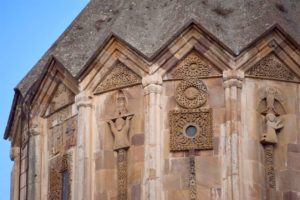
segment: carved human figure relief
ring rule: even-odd
[[[261,143],[264,144],[276,144],[278,141],[277,136],[277,132],[284,126],[282,122],[282,119],[279,117],[282,112],[283,108],[281,103],[279,102],[283,100],[283,99],[281,94],[278,89],[277,89],[273,87],[266,87],[264,91],[262,102],[265,102],[263,106],[260,111],[264,118],[264,122],[265,130],[261,137]]]
[[[268,113],[265,118],[266,128],[266,132],[264,133],[263,134],[261,138],[261,143],[264,144],[277,144],[278,141],[276,132],[282,128],[283,128],[282,120],[278,117],[274,116],[276,115],[272,113]]]
[[[264,148],[265,154],[265,166],[266,186],[267,196],[269,197],[273,195],[273,191],[276,186],[275,168],[273,163],[274,159],[274,150],[275,146],[278,142],[277,134],[284,126],[283,122],[280,116],[285,113],[282,103],[284,99],[282,94],[277,88],[273,87],[267,87],[259,91],[260,99],[258,110],[263,118],[262,122],[265,128],[265,131],[261,135],[260,141]]]
[[[132,118],[132,116],[126,116],[124,121],[123,117],[117,118],[114,123],[111,119],[109,122],[108,122],[110,126],[112,134],[113,134],[114,138],[114,150],[122,149],[126,149],[129,148],[130,145],[128,137],[130,125],[130,121]]]
[[[130,122],[133,116],[133,115],[128,112],[127,108],[127,104],[126,97],[123,91],[119,90],[116,94],[115,99],[115,117],[107,122],[110,128],[112,134],[114,138],[114,144],[113,148],[117,153],[118,186],[118,200],[127,200],[127,151],[130,146],[129,138],[130,126]]]

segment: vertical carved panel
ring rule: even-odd
[[[189,153],[190,170],[189,184],[190,190],[190,199],[192,200],[196,200],[197,198],[196,183],[196,179],[195,162],[195,152],[194,150],[190,150]]]
[[[273,87],[266,87],[259,91],[260,95],[258,110],[263,117],[264,132],[261,135],[260,141],[264,148],[265,156],[265,175],[267,196],[271,196],[273,191],[276,187],[276,180],[274,164],[274,150],[275,146],[278,142],[277,134],[284,126],[280,117],[280,115],[285,113],[284,109],[282,105],[282,102],[284,98],[281,92],[277,88]]]
[[[265,169],[267,184],[269,188],[276,188],[275,174],[273,158],[274,156],[274,146],[272,145],[266,145],[264,146],[265,156]]]
[[[211,109],[205,106],[208,96],[206,85],[200,80],[196,79],[194,75],[189,75],[177,85],[175,98],[178,104],[182,108],[175,110],[169,111],[170,139],[170,151],[189,151],[189,185],[190,199],[195,200],[197,199],[195,162],[195,150],[205,150],[212,149],[212,136],[213,132],[212,127],[212,113]],[[210,72],[206,70],[201,71],[200,69],[199,73]],[[191,70],[190,68],[185,70]]]
[[[49,178],[49,183],[48,200],[62,200],[63,194],[69,200],[71,199],[71,180],[69,175],[67,178],[69,180],[64,180],[65,177],[63,176],[65,172],[68,172],[68,174],[71,174],[71,155],[66,154],[62,156],[58,156],[54,158],[50,161]],[[65,189],[66,191],[63,190]]]
[[[116,110],[115,111],[115,118],[106,122],[108,123],[112,134],[114,138],[114,149],[117,153],[118,187],[118,200],[127,200],[127,186],[128,188],[127,181],[127,151],[130,147],[129,136],[130,125],[130,121],[133,115],[128,113],[127,106],[126,97],[122,90],[118,90],[116,94],[115,103]]]
[[[118,175],[118,200],[126,200],[127,198],[127,151],[124,149],[120,149],[119,148],[117,157]]]

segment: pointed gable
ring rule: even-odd
[[[249,69],[246,72],[246,76],[259,78],[272,79],[276,80],[293,81],[299,81],[299,79],[295,73],[283,62],[273,53],[272,53],[267,56],[254,65]]]
[[[75,94],[64,84],[63,83],[59,83],[57,87],[57,88],[53,94],[47,109],[46,114],[47,115],[54,113],[54,112],[63,108],[73,103],[75,98]]]
[[[169,77],[165,79],[183,79],[187,77],[201,78],[210,77],[220,76],[222,74],[215,68],[216,67],[212,64],[205,58],[198,53],[194,51],[193,51],[188,55],[180,62],[177,65],[167,76]]]
[[[114,89],[118,89],[130,86],[136,85],[141,83],[141,77],[121,62],[118,61],[112,69],[98,85],[93,93],[98,94],[113,90]]]

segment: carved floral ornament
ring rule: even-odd
[[[245,72],[246,76],[251,77],[279,80],[288,81],[299,81],[299,79],[291,69],[275,55],[272,53],[261,60]]]
[[[207,101],[208,96],[207,89],[206,85],[199,79],[192,78],[180,81],[176,89],[176,93],[175,98],[178,104],[182,108],[174,110],[169,112],[170,138],[170,151],[201,150],[212,149],[212,113],[210,108],[204,106]]]
[[[117,62],[114,66],[113,68],[99,84],[96,88],[94,92],[94,94],[99,94],[116,89],[118,89],[122,88],[136,85],[141,84],[142,81],[140,76],[133,71],[122,63],[121,62]]]
[[[170,74],[172,78],[177,79],[185,79],[186,77],[195,78],[201,78],[208,77],[221,76],[220,72],[217,71],[215,66],[214,66],[207,60],[202,56],[195,52],[191,52],[187,57],[182,60]]]

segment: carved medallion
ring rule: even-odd
[[[292,71],[288,68],[286,64],[284,63],[273,54],[271,54],[266,57],[250,68],[246,73],[246,75],[253,77],[273,79],[291,81],[297,81],[299,80]]]
[[[190,150],[192,149],[197,150],[201,150],[212,149],[212,113],[211,109],[207,108],[200,108],[202,109],[186,110],[178,110],[170,111],[169,115],[170,125],[170,147],[171,151],[175,151]]]
[[[184,79],[188,77],[193,78],[200,78],[212,76],[220,75],[220,73],[214,69],[216,68],[204,58],[197,53],[196,52],[192,52],[182,61],[176,67],[171,74],[172,77],[176,79]]]
[[[115,89],[120,88],[136,85],[141,83],[141,77],[134,72],[122,63],[118,62],[113,68],[112,70],[97,87],[94,92],[95,94],[99,94],[105,92]]]
[[[185,108],[193,109],[201,106],[206,103],[208,95],[207,92],[207,88],[205,84],[200,80],[195,79],[192,79],[188,80],[184,80],[180,82],[176,89],[176,100],[179,105]]]

